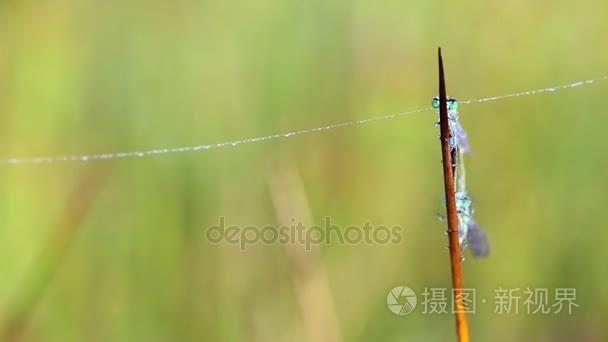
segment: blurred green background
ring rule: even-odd
[[[437,221],[443,189],[435,113],[429,111],[398,118],[281,139],[204,151],[105,161],[0,166],[0,341],[454,341],[454,316],[421,314],[422,290],[451,285],[444,223]],[[89,1],[0,1],[0,158],[131,151],[219,142],[316,127],[427,107],[437,92],[437,45],[443,48],[449,94],[461,100],[547,87],[607,75],[608,3],[599,1],[521,1],[415,2],[393,1]],[[607,337],[608,299],[606,271],[608,228],[603,222],[608,202],[605,101],[608,81],[592,85],[536,95],[461,106],[461,119],[469,135],[474,154],[467,162],[469,191],[475,200],[476,220],[487,229],[493,249],[488,260],[465,260],[465,286],[477,289],[477,314],[468,316],[474,341],[605,341]],[[319,225],[327,215],[339,226],[371,224],[404,227],[403,240],[399,245],[327,245],[305,253],[298,246],[256,245],[243,252],[234,246],[208,243],[204,232],[222,216],[233,225],[280,225],[292,218]],[[494,290],[498,288],[548,288],[553,303],[555,288],[576,288],[578,308],[572,313],[527,315],[520,299],[519,314],[494,314]],[[419,294],[419,307],[406,317],[392,314],[386,307],[387,292],[397,285],[407,285]]]

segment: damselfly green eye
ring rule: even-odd
[[[448,109],[457,109],[459,104],[457,100],[452,98],[449,98],[447,102],[447,105]]]
[[[439,98],[437,97],[435,97],[432,101],[432,107],[436,109],[439,108],[440,104]]]
[[[472,200],[468,197],[467,193],[463,191],[459,191],[455,193],[456,204],[459,209],[465,210],[469,210],[470,207],[471,209],[472,204]]]

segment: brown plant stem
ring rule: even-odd
[[[462,272],[462,260],[461,251],[459,243],[458,220],[455,199],[455,192],[454,175],[452,155],[452,148],[450,144],[450,132],[448,120],[447,99],[441,48],[438,48],[439,77],[440,120],[442,157],[446,204],[448,229],[449,246],[451,267],[454,311],[456,322],[456,331],[459,342],[469,342],[469,332],[465,306],[463,300],[462,290],[464,286]]]

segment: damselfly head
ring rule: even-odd
[[[447,97],[447,105],[448,109],[454,110],[458,108],[458,102],[457,100],[453,98]],[[439,97],[435,97],[432,101],[432,107],[436,109],[439,108],[440,104],[440,100]]]

